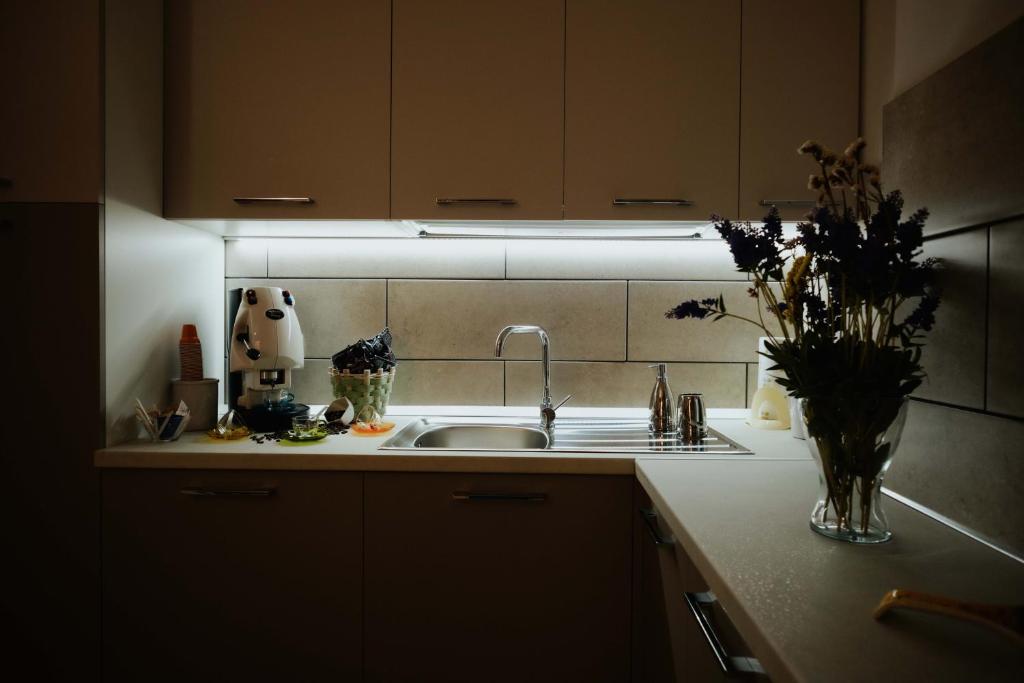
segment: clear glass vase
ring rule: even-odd
[[[830,538],[860,544],[874,544],[888,541],[892,536],[882,503],[881,491],[883,480],[897,449],[906,418],[908,399],[904,398],[880,398],[854,409],[829,401],[801,399],[800,408],[807,435],[807,443],[819,469],[819,496],[811,514],[810,529]]]

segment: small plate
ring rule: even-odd
[[[330,434],[325,430],[321,430],[310,436],[302,436],[302,437],[295,435],[294,431],[289,430],[288,433],[287,440],[297,442],[306,442],[317,441],[323,439]]]

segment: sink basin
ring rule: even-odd
[[[683,441],[678,434],[650,434],[645,420],[602,418],[559,418],[551,435],[539,428],[534,420],[474,417],[454,418],[429,417],[414,420],[379,447],[385,450],[479,451],[499,452],[521,451],[539,451],[577,453],[652,453],[692,455],[732,455],[751,454],[749,450],[713,429],[709,429],[707,437],[694,442]]]
[[[432,427],[421,433],[412,440],[412,447],[428,449],[445,449],[474,450],[478,449],[499,450],[546,449],[550,443],[547,434],[539,429],[513,425],[477,425],[459,424]]]

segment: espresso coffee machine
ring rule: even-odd
[[[259,432],[289,429],[292,418],[308,414],[309,406],[294,402],[291,392],[293,370],[302,368],[304,363],[304,340],[295,310],[295,300],[290,291],[275,287],[254,287],[232,292],[231,310],[237,309],[231,330],[229,353],[229,406],[236,409],[251,429]]]

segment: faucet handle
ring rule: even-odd
[[[571,393],[564,398],[554,407],[546,406],[541,408],[541,420],[542,428],[549,431],[553,426],[556,415],[556,411],[569,401],[573,396]]]
[[[557,411],[559,409],[569,401],[573,398],[574,394],[570,394],[565,397],[555,406],[554,406],[553,410]]]

